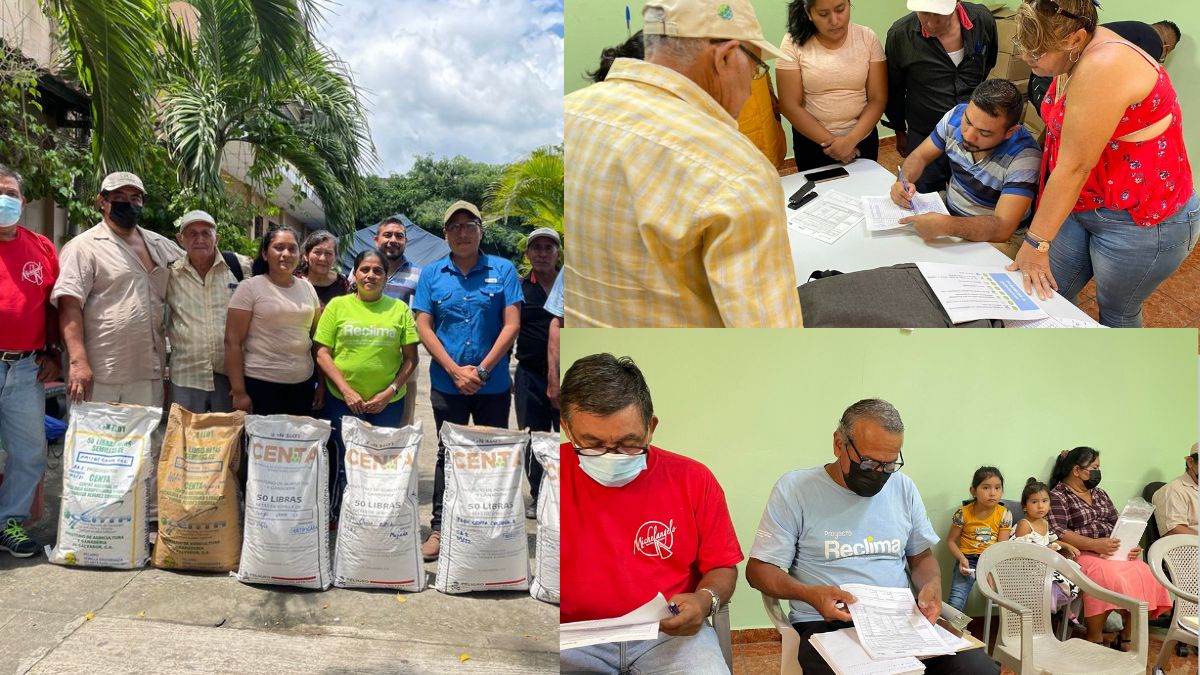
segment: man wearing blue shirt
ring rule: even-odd
[[[790,620],[800,635],[799,662],[805,675],[830,674],[834,672],[808,640],[814,634],[842,629],[853,625],[846,606],[856,599],[838,586],[848,583],[909,588],[906,564],[917,592],[918,608],[930,622],[936,622],[941,606],[940,568],[931,550],[938,541],[913,480],[898,472],[904,461],[901,451],[904,427],[897,410],[885,400],[866,399],[847,407],[833,436],[834,461],[823,466],[789,472],[775,484],[758,527],[746,571],[749,584],[770,597],[791,600]],[[976,675],[999,674],[999,667],[980,649],[931,658],[924,662],[929,675]]]
[[[479,209],[466,201],[457,201],[444,214],[444,234],[452,252],[423,270],[412,301],[420,340],[430,355],[431,402],[438,432],[444,421],[507,428],[511,401],[510,396],[509,355],[519,330],[522,293],[516,268],[506,259],[482,253],[479,247],[484,230]],[[426,561],[438,558],[444,479],[444,449],[440,440],[435,474],[431,534],[421,548]]]

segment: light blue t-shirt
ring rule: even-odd
[[[864,498],[837,484],[822,466],[788,472],[774,486],[756,533],[749,557],[787,569],[792,577],[805,584],[838,586],[845,583],[858,583],[889,587],[910,587],[906,571],[906,556],[916,555],[934,546],[939,540],[928,519],[925,508],[913,480],[901,473],[894,473],[877,496]],[[791,600],[790,620],[794,623],[823,620],[819,613],[807,603]]]
[[[558,274],[554,284],[548,297],[544,304],[543,309],[554,316],[560,318],[564,318],[564,282],[565,272]]]

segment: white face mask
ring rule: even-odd
[[[0,227],[10,227],[16,224],[20,218],[22,209],[22,205],[21,201],[8,195],[0,195]]]
[[[611,453],[599,456],[579,456],[580,467],[587,475],[597,482],[608,487],[621,487],[631,482],[643,471],[647,468],[647,454],[627,455]]]

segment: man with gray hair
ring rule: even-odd
[[[166,296],[168,310],[167,333],[170,343],[170,399],[193,413],[228,412],[233,410],[229,381],[225,374],[224,339],[228,303],[241,280],[250,276],[250,261],[231,252],[218,252],[218,237],[215,219],[205,211],[193,210],[180,219],[177,240],[187,253],[171,265]]]
[[[587,561],[562,568],[560,621],[565,623],[622,616],[662,594],[670,604],[663,608],[657,639],[593,645],[561,650],[561,672],[673,672],[707,674],[728,674],[715,631],[704,621],[730,600],[736,583],[736,564],[743,559],[722,490],[711,472],[697,461],[650,445],[658,423],[646,380],[631,358],[599,353],[578,359],[564,375],[560,393],[562,428],[570,442],[561,446],[561,557],[568,561]]]
[[[777,171],[749,139],[738,131],[736,117],[751,94],[751,80],[768,75],[766,62],[782,54],[764,38],[750,0],[649,0],[643,8],[645,59],[616,59],[605,80],[565,97],[565,214],[577,251],[601,251],[605,254],[569,256],[565,267],[571,274],[566,310],[572,325],[602,327],[799,327],[802,321],[787,233],[784,199]]]
[[[939,540],[928,520],[924,505],[913,481],[898,471],[904,463],[902,452],[904,425],[896,408],[882,399],[865,399],[847,407],[833,435],[833,461],[825,465],[786,473],[774,486],[758,528],[746,570],[748,583],[766,595],[791,601],[790,619],[800,636],[799,662],[805,675],[829,674],[834,672],[808,640],[813,634],[839,630],[853,625],[846,605],[856,602],[854,596],[839,587],[848,583],[901,588],[916,586],[918,610],[931,622],[937,621],[941,607],[940,569],[931,549]],[[980,649],[925,660],[926,672],[935,675],[983,675],[999,673],[999,667]]]
[[[951,167],[946,199],[949,215],[933,212],[904,217],[898,222],[911,225],[925,241],[950,236],[972,241],[1003,243],[1001,250],[1013,258],[1024,240],[1024,229],[1032,215],[1032,203],[1037,194],[1040,177],[1042,152],[1035,139],[1019,121],[1024,101],[1018,88],[1007,80],[991,79],[983,82],[974,90],[968,103],[958,105],[946,113],[931,134],[907,156],[902,168],[904,178],[920,176],[927,166],[945,154]],[[899,178],[891,189],[891,199],[900,206],[908,209],[917,190],[913,183]],[[1041,242],[1030,236],[1032,246],[1038,247]]]

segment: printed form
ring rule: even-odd
[[[857,601],[848,606],[861,645],[873,659],[895,659],[907,656],[925,656],[953,654],[956,650],[919,611],[915,600],[910,589],[871,586],[859,584],[844,584],[839,587],[854,595]]]
[[[790,213],[788,217],[789,228],[828,244],[833,244],[848,231],[863,220],[863,212],[857,199],[835,190],[829,190],[822,193],[811,202],[800,209]]]
[[[655,639],[659,631],[659,622],[671,616],[668,604],[663,595],[660,593],[647,603],[623,616],[614,618],[575,622],[560,625],[560,650],[605,643]]]
[[[862,209],[866,216],[867,228],[872,231],[881,231],[910,226],[898,222],[901,218],[933,212],[948,215],[948,210],[937,192],[933,193],[916,193],[912,199],[913,209],[906,209],[895,204],[889,196],[865,196],[861,198]]]
[[[990,267],[970,266],[940,263],[916,263],[919,269],[954,324],[980,319],[1015,320],[1045,319],[1048,315],[1029,294],[1024,292],[1018,272],[1008,272],[1002,267]]]

